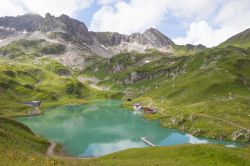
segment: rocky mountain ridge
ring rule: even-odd
[[[143,52],[148,49],[155,48],[160,50],[164,52],[172,52],[171,47],[174,43],[173,41],[157,30],[153,28],[148,29],[143,33],[134,33],[130,35],[125,35],[113,32],[90,32],[85,24],[64,14],[58,17],[52,16],[51,14],[47,13],[44,18],[38,15],[30,14],[14,17],[0,17],[0,39],[3,40],[9,37],[18,36],[22,34],[31,34],[35,32],[39,32],[42,34],[51,38],[62,39],[67,42],[73,42],[87,46],[91,50],[91,54],[96,54],[101,56],[108,57],[112,56],[115,54],[126,51],[134,51]]]
[[[64,14],[58,17],[53,16],[48,13],[44,17],[34,14],[29,14],[13,17],[5,16],[7,17],[0,17],[0,47],[5,46],[14,41],[17,41],[21,39],[34,40],[44,40],[51,43],[56,43],[64,45],[66,49],[62,54],[53,55],[51,56],[63,64],[72,68],[82,70],[85,65],[85,59],[91,56],[98,56],[106,58],[109,58],[119,53],[137,51],[135,52],[144,53],[151,49],[155,49],[164,53],[173,54],[178,49],[173,41],[155,28],[150,28],[142,33],[134,33],[130,35],[126,35],[115,32],[90,32],[85,24]],[[186,48],[193,50],[204,49],[204,47],[190,45]]]

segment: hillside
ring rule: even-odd
[[[248,29],[240,33],[235,35],[228,39],[224,42],[219,45],[219,47],[234,46],[244,48],[249,48],[250,46],[250,29]]]
[[[49,43],[42,40],[35,41],[25,40],[20,40],[0,48],[0,54],[3,54],[0,58],[0,94],[1,98],[0,105],[1,108],[0,115],[19,114],[27,113],[28,108],[22,104],[26,101],[39,100],[43,102],[42,106],[46,107],[57,104],[65,104],[73,102],[75,103],[80,102],[85,102],[89,99],[98,97],[99,98],[105,97],[107,93],[109,93],[111,98],[113,94],[110,92],[106,92],[97,91],[83,84],[78,81],[74,71],[68,68],[54,60],[48,57],[51,54],[57,54],[64,51],[64,46],[60,44]]]
[[[144,118],[151,120],[158,119],[163,127],[177,129],[195,136],[249,143],[250,139],[250,34],[249,29],[232,37],[217,47],[207,48],[202,45],[176,45],[172,40],[156,29],[151,28],[142,33],[134,33],[130,35],[126,35],[113,32],[90,32],[84,23],[64,15],[57,17],[48,14],[44,17],[37,15],[30,14],[21,16],[0,18],[0,153],[0,165],[33,165],[38,163],[42,165],[139,165],[143,162],[149,165],[249,165],[250,146],[238,148],[228,148],[217,145],[182,145],[167,147],[132,149],[119,152],[95,159],[79,159],[62,156],[47,157],[46,152],[49,145],[48,140],[34,134],[29,128],[9,118],[26,115],[30,108],[24,105],[25,101],[42,100],[41,110],[43,111],[52,106],[83,103],[98,99],[122,99],[122,106],[132,110],[132,105],[139,102],[145,107],[154,107],[159,111],[155,114],[144,114]],[[60,145],[56,150],[60,151]]]
[[[159,110],[159,114],[155,116],[160,119],[163,126],[170,128],[176,128],[190,133],[197,136],[206,136],[212,138],[234,140],[247,142],[250,141],[250,135],[249,130],[244,129],[250,126],[249,120],[250,110],[249,104],[250,74],[249,66],[250,64],[250,51],[235,47],[228,47],[222,49],[216,48],[208,50],[189,56],[183,56],[179,57],[173,56],[168,56],[159,52],[150,52],[145,54],[127,53],[115,56],[98,66],[95,64],[86,69],[85,75],[94,76],[101,80],[98,84],[112,88],[121,90],[125,93],[124,100],[130,98],[134,102],[127,102],[126,105],[131,107],[133,103],[140,102],[147,106],[157,107]],[[110,73],[107,78],[105,73]],[[235,123],[235,126],[229,123]]]

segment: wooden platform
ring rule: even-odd
[[[140,137],[141,140],[150,146],[155,147],[156,147],[156,145],[152,143],[144,137]]]

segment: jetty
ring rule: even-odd
[[[156,147],[156,145],[152,143],[144,137],[140,137],[141,140],[150,146],[155,147]]]

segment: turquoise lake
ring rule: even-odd
[[[192,144],[205,143],[213,143],[224,144],[225,146],[232,147],[239,145],[233,142],[199,138],[175,130],[163,128],[160,126],[159,121],[150,121],[143,119],[141,114],[130,111],[120,107],[120,101],[110,100],[106,101],[97,101],[89,104],[72,106],[70,105],[58,107],[52,109],[46,110],[44,114],[38,116],[22,117],[16,119],[31,128],[33,132],[63,145],[63,150],[67,155],[79,157],[102,156],[114,152],[130,148],[134,148],[147,147],[148,145],[141,141],[139,137],[145,137],[158,146],[165,146],[190,143]]]

